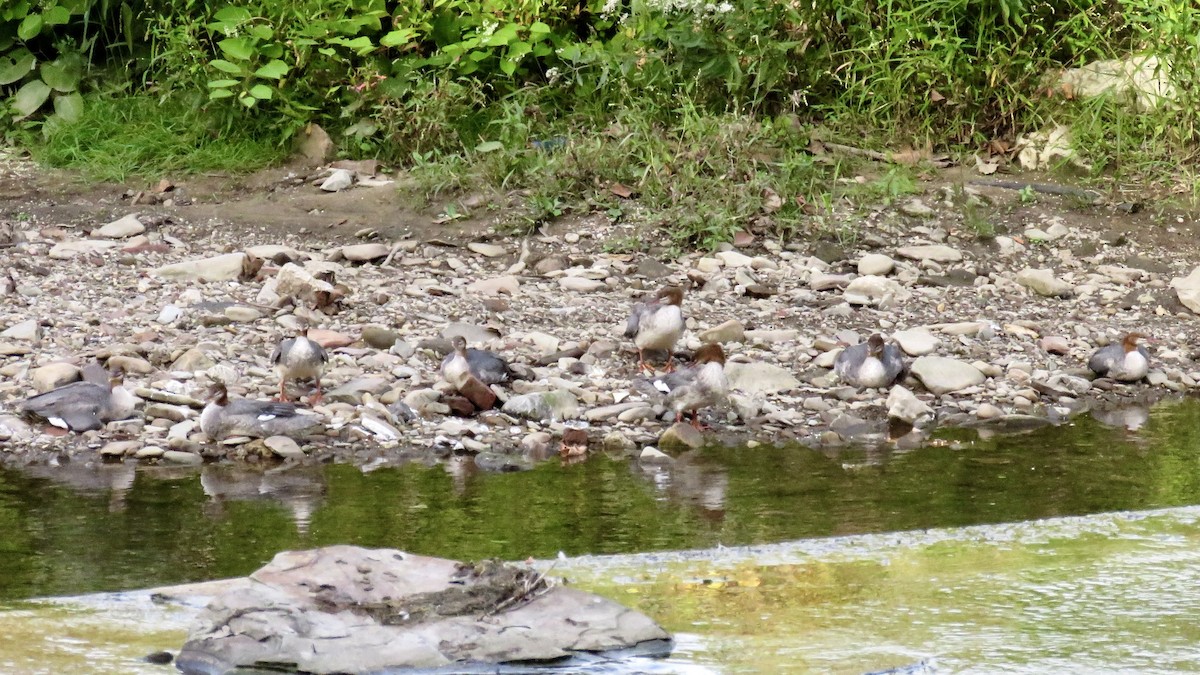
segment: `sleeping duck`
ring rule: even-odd
[[[45,421],[54,426],[76,432],[88,431],[102,428],[106,422],[127,419],[133,415],[140,400],[123,387],[123,377],[119,374],[112,374],[107,386],[90,382],[75,382],[27,399],[17,407],[20,413]]]
[[[712,406],[722,403],[726,398],[728,385],[724,369],[725,355],[720,344],[707,344],[700,347],[696,352],[692,363],[676,371],[651,379],[649,383],[657,393],[665,396],[665,404],[676,413],[676,422],[682,421],[684,411],[691,411],[692,425],[699,428],[698,413],[699,408]]]
[[[276,368],[280,376],[280,389],[279,400],[285,402],[289,401],[286,391],[286,381],[310,378],[315,380],[315,391],[311,400],[315,404],[322,399],[323,393],[321,387],[320,378],[328,361],[328,355],[322,346],[308,337],[305,327],[299,327],[294,337],[282,340],[276,347],[270,357],[270,361]]]
[[[654,371],[645,361],[644,354],[646,350],[666,350],[668,354],[666,368],[669,373],[673,368],[673,348],[683,334],[685,326],[681,308],[684,293],[682,288],[677,286],[668,286],[659,290],[651,301],[635,304],[627,322],[624,337],[633,339],[639,355],[639,371]]]
[[[889,386],[904,374],[907,368],[900,349],[895,345],[887,345],[881,334],[873,334],[868,338],[867,342],[846,347],[835,359],[834,370],[843,382],[852,386],[867,388],[883,388]]]
[[[485,385],[504,383],[512,379],[513,375],[511,368],[505,360],[489,351],[468,348],[464,337],[456,335],[451,340],[453,351],[442,360],[441,367],[441,376],[449,383],[460,389],[468,376],[473,376]]]
[[[1131,382],[1140,380],[1147,375],[1149,368],[1149,354],[1146,349],[1138,344],[1141,340],[1152,341],[1145,334],[1132,332],[1125,335],[1121,342],[1108,345],[1097,350],[1089,360],[1088,368],[1101,377],[1106,377],[1120,381]]]
[[[277,435],[290,436],[302,436],[324,425],[324,418],[315,412],[301,409],[290,403],[229,398],[226,386],[219,382],[212,387],[200,417],[200,428],[210,439],[219,440],[233,436],[268,437]]]

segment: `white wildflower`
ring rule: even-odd
[[[549,84],[554,84],[561,76],[560,70],[556,67],[551,67],[546,71],[545,75]]]

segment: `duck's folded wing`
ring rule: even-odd
[[[485,383],[490,384],[507,381],[511,375],[510,367],[503,359],[487,351],[468,349],[467,358],[470,369],[473,375]]]
[[[689,367],[679,370],[650,378],[640,378],[634,381],[635,388],[651,396],[664,397],[684,386],[694,382],[695,374]]]
[[[47,417],[47,421],[56,426],[78,432],[88,431],[103,428],[103,423],[98,415],[98,409],[94,407],[80,407],[64,410],[61,414]]]
[[[623,334],[625,338],[635,338],[639,331],[642,318],[647,311],[647,305],[644,303],[638,303],[634,305],[627,322],[626,328]]]
[[[280,361],[283,353],[291,348],[294,339],[286,339],[277,344],[269,358],[269,362],[273,365],[277,365]]]
[[[1102,375],[1110,370],[1116,362],[1116,354],[1118,350],[1114,350],[1111,345],[1095,352],[1090,359],[1088,363],[1089,369],[1098,374]]]
[[[98,410],[100,402],[108,395],[108,391],[104,388],[91,383],[77,382],[32,397],[22,402],[18,407],[20,412],[34,414],[45,418],[51,415],[60,416],[60,412],[72,407],[84,407],[89,406],[94,410]]]
[[[293,417],[301,413],[295,405],[288,403],[250,400],[246,399],[230,400],[230,402],[226,407],[227,414],[252,416],[261,421],[285,417]]]

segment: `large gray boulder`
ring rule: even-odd
[[[337,673],[358,674],[415,668],[473,672],[484,664],[522,664],[556,662],[630,648],[643,654],[665,655],[671,648],[670,635],[647,616],[590,593],[550,583],[534,569],[491,562],[472,564],[414,555],[392,549],[370,549],[341,545],[314,550],[281,553],[270,563],[210,602],[175,662],[180,671],[193,675],[218,675],[240,668],[269,667],[272,672]]]

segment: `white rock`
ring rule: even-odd
[[[246,256],[242,251],[208,258],[187,261],[163,266],[151,271],[153,275],[168,279],[180,281],[226,281],[237,280],[242,273]]]
[[[911,297],[911,292],[906,289],[895,280],[880,276],[862,276],[854,279],[846,287],[843,293],[845,301],[853,305],[878,305],[890,297],[892,301],[902,301]]]
[[[285,436],[272,436],[264,439],[264,445],[277,455],[284,458],[295,458],[304,457],[305,454],[296,441],[289,437]]]
[[[118,242],[99,240],[80,240],[74,241],[60,242],[54,245],[47,254],[49,258],[57,260],[65,260],[73,258],[79,255],[101,252],[118,246]]]
[[[275,292],[282,296],[287,296],[311,301],[318,291],[332,292],[333,286],[327,282],[316,279],[308,270],[294,263],[286,263],[278,272],[275,278]]]
[[[673,458],[652,446],[648,446],[643,449],[639,456],[639,461],[643,463],[656,464],[664,464],[674,462]]]
[[[928,217],[934,214],[933,209],[918,199],[913,199],[899,206],[900,211],[907,215],[917,217]]]
[[[1176,293],[1181,304],[1182,304],[1194,313],[1200,313],[1200,266],[1198,266],[1186,277],[1180,277],[1172,279],[1171,283],[1171,287],[1175,289]]]
[[[956,249],[945,245],[916,245],[899,248],[896,252],[899,256],[910,259],[923,261],[930,260],[937,262],[957,262],[963,259],[962,253]]]
[[[580,292],[593,292],[601,290],[607,287],[603,281],[578,277],[563,277],[559,279],[559,285],[565,290]]]
[[[43,393],[70,383],[79,380],[81,376],[80,369],[71,363],[61,362],[55,362],[33,369],[30,373],[31,382],[38,393]]]
[[[32,342],[38,340],[41,335],[41,329],[37,321],[33,319],[29,319],[15,324],[0,333],[0,338]]]
[[[699,338],[702,342],[711,343],[734,343],[743,342],[747,339],[743,324],[739,321],[735,319],[730,319],[718,325],[703,331],[699,334]]]
[[[850,279],[849,275],[843,275],[829,274],[821,272],[815,272],[809,278],[809,287],[814,291],[820,291],[829,290],[837,288],[844,288],[850,283]]]
[[[468,285],[466,289],[469,293],[491,296],[501,294],[515,295],[518,291],[519,287],[519,280],[514,276],[504,276],[495,278],[478,280]]]
[[[146,229],[144,225],[138,219],[136,214],[129,214],[115,221],[108,223],[92,232],[92,236],[96,237],[112,239],[119,239],[131,237],[144,233]]]
[[[163,324],[170,324],[180,319],[183,315],[183,310],[174,304],[168,304],[162,309],[156,319],[156,322]]]
[[[910,356],[921,356],[932,353],[940,343],[939,339],[934,336],[925,328],[914,328],[895,332],[892,337],[899,345],[904,352]]]
[[[721,261],[715,258],[703,257],[696,261],[696,269],[701,272],[707,274],[715,273],[721,269]]]
[[[900,385],[894,385],[890,391],[887,399],[888,413],[889,417],[897,419],[912,424],[923,417],[932,414],[932,409],[925,403],[917,398],[912,392]]]
[[[797,388],[800,383],[788,370],[772,364],[761,362],[744,363],[734,362],[727,362],[725,367],[725,371],[730,390],[737,389],[749,394],[768,394]]]
[[[340,248],[340,252],[345,259],[355,262],[365,262],[385,258],[390,252],[390,248],[381,243],[376,242],[372,243],[368,243],[344,246]]]
[[[715,257],[721,261],[725,267],[729,268],[746,267],[750,267],[753,260],[751,257],[736,251],[722,251],[715,254]]]
[[[354,179],[354,174],[350,171],[346,169],[334,169],[331,173],[319,186],[321,190],[329,192],[338,192],[352,186]]]
[[[915,360],[911,367],[911,371],[929,391],[939,395],[956,391],[984,383],[985,375],[972,365],[953,359],[935,356],[923,356]]]
[[[988,403],[982,403],[976,411],[976,416],[980,419],[991,419],[1000,417],[1004,415],[1003,411],[995,405]]]
[[[873,253],[865,255],[858,261],[858,271],[859,275],[885,276],[892,272],[895,266],[895,261],[890,257],[886,255]]]
[[[503,246],[481,242],[471,242],[467,244],[467,248],[472,251],[486,257],[498,257],[505,254],[506,250]]]
[[[1016,278],[1017,283],[1032,290],[1039,295],[1050,297],[1062,297],[1071,295],[1073,290],[1071,285],[1055,277],[1051,269],[1039,269],[1027,268],[1017,273]]]

